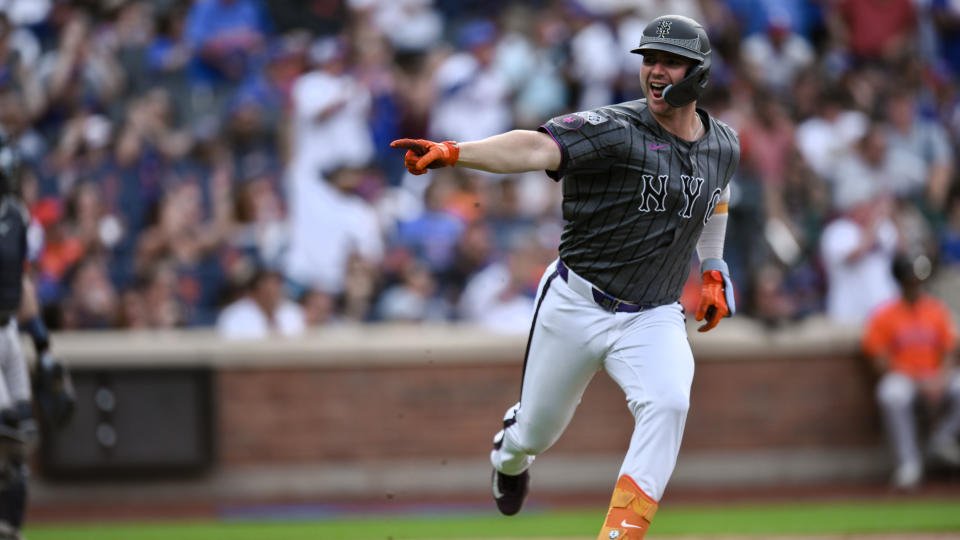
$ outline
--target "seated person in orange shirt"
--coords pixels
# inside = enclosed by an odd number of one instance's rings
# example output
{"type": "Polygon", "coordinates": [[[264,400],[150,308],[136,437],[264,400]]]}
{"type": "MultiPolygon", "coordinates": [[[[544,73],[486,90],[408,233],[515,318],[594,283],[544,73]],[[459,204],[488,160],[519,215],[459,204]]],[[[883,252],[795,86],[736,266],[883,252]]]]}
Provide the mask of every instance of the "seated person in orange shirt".
{"type": "MultiPolygon", "coordinates": [[[[933,456],[951,465],[960,465],[960,444],[956,441],[960,430],[960,373],[953,366],[957,335],[950,311],[942,301],[923,292],[921,275],[929,273],[913,260],[898,257],[893,264],[894,275],[901,287],[901,297],[880,306],[869,317],[862,340],[863,348],[881,374],[876,394],[898,463],[892,481],[896,488],[909,489],[918,486],[923,476],[923,462],[917,438],[915,411],[916,400],[921,397],[931,415],[936,415],[942,406],[946,408],[946,414],[931,432],[929,451],[933,456]]],[[[924,257],[916,261],[929,263],[924,257]]]]}

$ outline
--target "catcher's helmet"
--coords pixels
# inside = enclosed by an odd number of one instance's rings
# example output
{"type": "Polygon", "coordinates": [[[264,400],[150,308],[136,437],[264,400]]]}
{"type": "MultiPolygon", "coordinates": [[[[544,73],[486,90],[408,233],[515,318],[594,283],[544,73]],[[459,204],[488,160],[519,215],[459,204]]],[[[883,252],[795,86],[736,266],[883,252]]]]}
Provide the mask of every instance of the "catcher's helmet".
{"type": "Polygon", "coordinates": [[[668,52],[693,60],[695,63],[683,80],[666,88],[663,95],[666,102],[673,107],[680,107],[698,99],[707,85],[711,62],[711,46],[705,30],[700,24],[691,18],[679,15],[665,15],[654,19],[645,27],[639,46],[630,52],[640,54],[648,50],[656,50],[668,52]]]}

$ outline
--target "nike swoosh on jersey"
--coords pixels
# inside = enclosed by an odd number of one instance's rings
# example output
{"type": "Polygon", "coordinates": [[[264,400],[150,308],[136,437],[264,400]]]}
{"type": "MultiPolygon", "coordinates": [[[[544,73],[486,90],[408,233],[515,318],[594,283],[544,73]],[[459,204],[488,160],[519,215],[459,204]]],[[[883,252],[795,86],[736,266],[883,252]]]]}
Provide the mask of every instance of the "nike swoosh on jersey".
{"type": "Polygon", "coordinates": [[[652,150],[658,150],[663,149],[668,147],[668,145],[666,144],[659,144],[659,145],[651,143],[650,145],[649,143],[649,149],[652,150]]]}
{"type": "Polygon", "coordinates": [[[628,528],[642,528],[644,527],[640,525],[636,525],[629,523],[624,519],[621,523],[621,527],[628,528]]]}

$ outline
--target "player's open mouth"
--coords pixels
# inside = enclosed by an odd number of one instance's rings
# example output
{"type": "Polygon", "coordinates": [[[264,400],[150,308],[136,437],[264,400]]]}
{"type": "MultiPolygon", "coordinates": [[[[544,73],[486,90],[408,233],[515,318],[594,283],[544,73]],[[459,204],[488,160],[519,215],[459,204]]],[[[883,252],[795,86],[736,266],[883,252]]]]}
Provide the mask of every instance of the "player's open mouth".
{"type": "Polygon", "coordinates": [[[652,96],[657,99],[661,99],[663,95],[663,91],[668,85],[665,83],[650,82],[650,88],[652,96]]]}

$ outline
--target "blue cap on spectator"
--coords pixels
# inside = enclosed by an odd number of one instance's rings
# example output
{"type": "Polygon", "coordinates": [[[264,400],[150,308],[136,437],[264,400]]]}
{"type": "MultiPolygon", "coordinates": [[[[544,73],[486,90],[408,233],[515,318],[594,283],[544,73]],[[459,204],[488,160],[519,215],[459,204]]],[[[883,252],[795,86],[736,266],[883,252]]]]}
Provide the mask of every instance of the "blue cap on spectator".
{"type": "Polygon", "coordinates": [[[496,37],[496,28],[492,21],[484,19],[479,19],[468,23],[459,30],[457,37],[457,41],[461,49],[467,50],[492,43],[496,37]]]}

